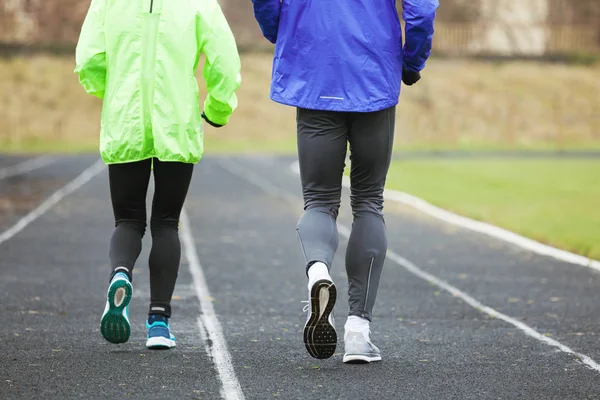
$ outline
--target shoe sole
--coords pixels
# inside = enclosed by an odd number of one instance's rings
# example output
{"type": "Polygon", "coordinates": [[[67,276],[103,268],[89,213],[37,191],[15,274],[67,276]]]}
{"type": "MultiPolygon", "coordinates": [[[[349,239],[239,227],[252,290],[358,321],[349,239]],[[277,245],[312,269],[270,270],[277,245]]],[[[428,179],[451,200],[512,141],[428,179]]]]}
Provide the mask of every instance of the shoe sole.
{"type": "Polygon", "coordinates": [[[336,301],[337,291],[334,283],[328,280],[319,280],[312,286],[310,303],[311,309],[311,314],[304,328],[304,341],[307,351],[313,358],[322,359],[330,358],[335,352],[337,344],[337,335],[335,327],[330,324],[329,317],[333,310],[336,301]]]}
{"type": "Polygon", "coordinates": [[[160,350],[163,349],[170,349],[176,347],[176,342],[173,340],[163,337],[152,337],[154,338],[149,338],[146,343],[146,347],[150,349],[160,350]]]}
{"type": "Polygon", "coordinates": [[[381,361],[382,360],[381,356],[356,355],[344,355],[343,360],[344,363],[353,364],[365,364],[373,362],[381,361]]]}
{"type": "Polygon", "coordinates": [[[101,333],[105,340],[114,344],[118,344],[127,342],[130,336],[131,330],[130,324],[123,314],[123,310],[128,306],[132,296],[132,287],[129,281],[122,279],[114,282],[109,289],[107,296],[109,305],[109,309],[102,317],[100,329],[101,333]]]}

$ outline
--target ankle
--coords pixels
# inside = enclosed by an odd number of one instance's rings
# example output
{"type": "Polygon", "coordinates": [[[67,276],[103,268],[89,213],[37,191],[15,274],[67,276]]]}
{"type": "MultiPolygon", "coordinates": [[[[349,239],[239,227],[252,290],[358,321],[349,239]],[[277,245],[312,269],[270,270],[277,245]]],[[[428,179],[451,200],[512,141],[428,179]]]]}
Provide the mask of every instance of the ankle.
{"type": "Polygon", "coordinates": [[[310,290],[314,283],[321,279],[331,280],[327,266],[322,262],[316,262],[310,266],[307,273],[308,277],[308,289],[310,290]]]}
{"type": "Polygon", "coordinates": [[[130,270],[124,267],[118,267],[112,271],[110,278],[110,282],[111,281],[116,277],[118,276],[126,278],[127,280],[131,282],[132,280],[132,275],[130,270]]]}
{"type": "Polygon", "coordinates": [[[326,264],[322,262],[314,262],[308,269],[307,273],[309,280],[317,278],[328,277],[329,277],[329,270],[326,264]]]}
{"type": "Polygon", "coordinates": [[[370,330],[370,321],[364,318],[354,315],[350,315],[347,320],[345,326],[345,330],[354,331],[359,331],[361,332],[370,330]]]}
{"type": "Polygon", "coordinates": [[[148,317],[148,322],[150,325],[155,322],[162,322],[168,325],[169,318],[166,316],[162,314],[149,314],[148,317]]]}

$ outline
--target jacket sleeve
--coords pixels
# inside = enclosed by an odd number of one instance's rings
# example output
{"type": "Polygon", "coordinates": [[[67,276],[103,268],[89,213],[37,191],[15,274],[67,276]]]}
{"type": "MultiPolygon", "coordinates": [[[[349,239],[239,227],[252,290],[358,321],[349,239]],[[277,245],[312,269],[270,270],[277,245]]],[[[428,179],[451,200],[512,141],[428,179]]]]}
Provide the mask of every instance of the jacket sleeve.
{"type": "Polygon", "coordinates": [[[80,83],[88,93],[102,99],[104,96],[106,85],[106,61],[105,24],[105,16],[106,0],[92,0],[85,19],[83,23],[76,49],[76,65],[74,73],[78,75],[80,83]]]}
{"type": "Polygon", "coordinates": [[[198,11],[197,26],[197,33],[200,52],[207,56],[202,73],[206,83],[208,95],[204,103],[204,112],[208,119],[215,124],[226,125],[232,113],[237,107],[237,97],[235,93],[241,85],[241,63],[235,38],[217,0],[205,0],[198,11]]]}
{"type": "Polygon", "coordinates": [[[258,23],[265,38],[267,38],[271,43],[275,44],[277,40],[278,29],[281,6],[281,0],[253,0],[254,15],[258,23]]]}
{"type": "Polygon", "coordinates": [[[403,18],[406,24],[405,29],[404,62],[404,68],[410,71],[417,72],[424,70],[425,64],[431,53],[434,30],[434,21],[439,4],[439,0],[402,0],[403,10],[403,18]]]}

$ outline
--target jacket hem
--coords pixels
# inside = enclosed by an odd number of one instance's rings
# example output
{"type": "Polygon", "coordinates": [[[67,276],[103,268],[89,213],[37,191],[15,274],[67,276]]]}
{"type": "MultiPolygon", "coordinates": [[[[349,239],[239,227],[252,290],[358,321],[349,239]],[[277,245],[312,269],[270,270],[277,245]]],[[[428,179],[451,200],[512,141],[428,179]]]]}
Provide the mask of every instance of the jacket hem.
{"type": "Polygon", "coordinates": [[[275,94],[271,93],[270,98],[273,101],[283,105],[312,110],[342,112],[374,112],[383,110],[395,106],[399,103],[399,99],[393,100],[387,100],[375,102],[363,107],[356,107],[352,106],[342,107],[334,105],[334,103],[328,106],[323,104],[323,106],[312,103],[301,101],[295,101],[283,98],[275,94]]]}
{"type": "Polygon", "coordinates": [[[188,164],[196,164],[202,159],[203,155],[197,157],[191,158],[178,157],[170,156],[144,156],[137,158],[119,159],[105,156],[101,155],[102,159],[106,165],[119,164],[133,163],[155,158],[162,162],[178,162],[188,164]]]}

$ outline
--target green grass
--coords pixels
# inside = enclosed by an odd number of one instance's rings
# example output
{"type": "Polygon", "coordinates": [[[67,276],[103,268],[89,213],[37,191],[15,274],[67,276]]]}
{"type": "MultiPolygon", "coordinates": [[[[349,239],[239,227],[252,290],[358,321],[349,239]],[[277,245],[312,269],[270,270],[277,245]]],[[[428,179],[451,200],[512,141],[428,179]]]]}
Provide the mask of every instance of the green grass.
{"type": "Polygon", "coordinates": [[[280,137],[276,139],[267,139],[261,138],[257,139],[247,138],[237,138],[229,139],[226,135],[218,136],[207,136],[204,143],[205,151],[205,155],[216,154],[240,154],[251,153],[288,154],[292,155],[296,154],[296,133],[291,131],[289,135],[280,137]]]}
{"type": "MultiPolygon", "coordinates": [[[[296,137],[294,132],[274,138],[258,138],[228,137],[227,133],[212,130],[210,135],[205,137],[205,154],[231,154],[264,153],[296,155],[296,137]]],[[[426,151],[516,151],[520,150],[541,152],[568,151],[600,151],[600,141],[595,142],[572,144],[567,143],[560,147],[541,143],[530,145],[510,146],[499,144],[479,143],[467,143],[456,145],[449,145],[426,143],[396,144],[395,149],[396,154],[426,151]]],[[[31,137],[14,143],[0,137],[0,153],[55,153],[72,154],[96,152],[98,147],[97,138],[89,136],[84,139],[76,140],[39,137],[31,137]]]]}
{"type": "MultiPolygon", "coordinates": [[[[277,140],[269,139],[253,139],[227,138],[226,135],[221,136],[213,135],[205,138],[205,155],[216,154],[235,154],[258,153],[285,154],[296,154],[296,148],[295,135],[291,133],[288,138],[283,137],[277,140]]],[[[92,153],[98,151],[98,141],[90,139],[77,141],[55,139],[51,140],[46,138],[29,139],[14,143],[0,138],[0,153],[7,153],[18,154],[25,153],[30,154],[39,153],[72,154],[92,153]]]]}
{"type": "Polygon", "coordinates": [[[537,143],[526,143],[511,145],[503,143],[475,142],[466,142],[454,144],[447,144],[436,142],[431,142],[421,141],[408,144],[398,143],[397,140],[393,148],[396,154],[408,153],[416,151],[463,151],[467,152],[504,151],[508,152],[513,151],[529,151],[545,153],[560,151],[582,152],[593,151],[600,151],[600,141],[596,141],[574,142],[575,143],[566,142],[559,145],[554,143],[543,142],[537,143]]]}
{"type": "Polygon", "coordinates": [[[495,160],[393,161],[387,185],[390,189],[400,190],[416,195],[438,206],[477,220],[489,222],[536,240],[596,259],[600,259],[600,160],[575,160],[571,159],[539,160],[526,160],[505,159],[495,160]]]}
{"type": "Polygon", "coordinates": [[[55,153],[70,154],[87,153],[97,151],[98,143],[95,141],[87,140],[83,141],[55,140],[43,138],[29,138],[25,140],[17,142],[10,142],[4,139],[0,139],[0,153],[9,153],[18,154],[25,153],[29,154],[40,153],[55,153]]]}

